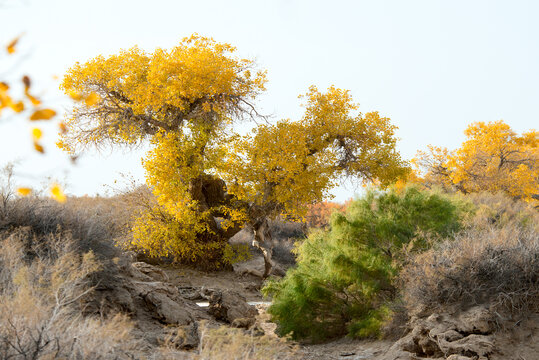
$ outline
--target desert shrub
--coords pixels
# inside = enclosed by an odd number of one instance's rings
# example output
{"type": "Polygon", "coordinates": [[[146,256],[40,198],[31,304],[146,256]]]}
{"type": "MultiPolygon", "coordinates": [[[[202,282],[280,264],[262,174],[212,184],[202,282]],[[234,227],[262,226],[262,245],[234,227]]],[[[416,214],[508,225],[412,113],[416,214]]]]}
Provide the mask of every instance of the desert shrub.
{"type": "Polygon", "coordinates": [[[305,223],[301,222],[287,220],[283,217],[270,221],[270,226],[272,238],[272,260],[286,267],[291,266],[295,264],[295,255],[293,254],[294,244],[298,241],[306,237],[307,228],[305,223]]]}
{"type": "Polygon", "coordinates": [[[199,360],[277,360],[300,359],[297,344],[286,339],[278,337],[274,335],[262,335],[241,329],[227,326],[220,326],[210,325],[203,321],[199,325],[199,330],[198,332],[200,341],[198,347],[189,354],[184,351],[178,350],[175,344],[177,337],[182,337],[186,335],[180,333],[167,340],[157,349],[152,358],[154,360],[184,359],[199,360]]]}
{"type": "Polygon", "coordinates": [[[277,240],[282,239],[297,238],[301,238],[305,237],[306,230],[305,223],[294,221],[290,221],[283,217],[280,217],[270,221],[270,227],[273,238],[277,240]]]}
{"type": "Polygon", "coordinates": [[[418,256],[403,272],[405,300],[411,311],[452,307],[465,308],[480,304],[488,304],[499,311],[508,311],[512,313],[526,313],[539,310],[539,236],[537,232],[512,226],[485,229],[471,229],[460,234],[454,239],[449,240],[418,256]]]}
{"type": "Polygon", "coordinates": [[[379,193],[371,192],[362,199],[353,201],[345,214],[333,213],[330,230],[315,230],[297,249],[297,267],[288,271],[285,279],[270,282],[264,289],[266,295],[273,295],[273,302],[268,311],[279,326],[280,334],[292,334],[293,338],[308,338],[315,341],[346,334],[357,337],[379,336],[382,324],[391,316],[389,304],[396,292],[394,281],[399,270],[407,261],[409,254],[426,250],[433,241],[451,234],[460,228],[460,218],[464,211],[460,205],[442,195],[409,188],[399,194],[392,191],[379,193]]]}
{"type": "Polygon", "coordinates": [[[129,214],[123,214],[117,199],[99,198],[69,198],[66,203],[62,204],[50,199],[36,197],[12,198],[6,205],[7,210],[0,217],[0,233],[7,237],[13,231],[20,228],[25,228],[32,234],[27,237],[28,246],[42,242],[45,246],[44,239],[50,234],[60,231],[69,232],[78,250],[83,253],[91,250],[100,258],[111,258],[118,255],[118,250],[114,245],[114,240],[123,236],[128,236],[128,228],[126,224],[129,214]]]}
{"type": "Polygon", "coordinates": [[[466,196],[475,206],[475,213],[467,220],[467,228],[452,239],[448,239],[428,251],[417,256],[402,272],[402,281],[405,304],[411,313],[427,309],[462,308],[480,304],[488,304],[499,312],[508,312],[514,314],[525,314],[539,309],[539,212],[526,202],[515,200],[504,194],[477,193],[466,196]]]}
{"type": "Polygon", "coordinates": [[[93,290],[90,283],[90,275],[101,269],[102,265],[92,252],[82,253],[78,251],[77,243],[69,233],[55,232],[42,236],[38,243],[32,241],[35,235],[29,227],[14,229],[9,236],[0,238],[0,359],[121,359],[133,358],[140,347],[137,340],[130,336],[132,325],[125,316],[119,315],[110,318],[82,317],[76,305],[80,299],[93,290]],[[28,256],[30,250],[34,255],[28,256]]]}
{"type": "Polygon", "coordinates": [[[111,259],[120,254],[112,239],[127,235],[131,209],[122,207],[123,201],[120,197],[113,198],[91,197],[68,198],[65,204],[35,196],[17,198],[12,194],[10,183],[5,178],[0,192],[3,198],[0,214],[0,358],[27,359],[51,359],[55,358],[76,359],[114,359],[131,358],[140,353],[141,345],[131,335],[132,324],[126,316],[112,314],[108,317],[82,316],[81,301],[94,290],[102,272],[114,277],[119,269],[111,259]]]}
{"type": "Polygon", "coordinates": [[[15,195],[15,190],[13,182],[14,168],[14,163],[9,163],[0,169],[0,218],[5,216],[8,209],[8,205],[10,201],[15,195]]]}
{"type": "Polygon", "coordinates": [[[468,227],[477,229],[494,227],[499,228],[506,226],[515,226],[519,228],[539,231],[539,210],[529,203],[521,200],[515,199],[502,192],[492,193],[484,192],[474,193],[465,196],[466,200],[474,204],[475,210],[466,223],[468,227]]]}

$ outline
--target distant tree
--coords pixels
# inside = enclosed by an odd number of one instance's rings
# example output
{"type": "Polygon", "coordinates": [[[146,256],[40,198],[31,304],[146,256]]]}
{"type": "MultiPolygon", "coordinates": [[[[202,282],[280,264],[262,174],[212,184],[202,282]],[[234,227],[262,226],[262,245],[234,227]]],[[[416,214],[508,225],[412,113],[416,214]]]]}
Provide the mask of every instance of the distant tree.
{"type": "Polygon", "coordinates": [[[71,152],[82,146],[108,144],[137,144],[148,138],[153,146],[143,162],[147,183],[156,197],[156,203],[135,222],[133,244],[154,256],[173,256],[177,259],[214,264],[230,261],[231,253],[226,241],[246,224],[253,230],[255,245],[263,252],[266,263],[265,277],[271,272],[271,237],[268,220],[283,215],[294,220],[305,216],[308,204],[322,201],[341,176],[351,176],[388,184],[408,170],[395,149],[394,126],[376,112],[361,115],[348,92],[332,87],[325,94],[312,87],[306,95],[306,113],[300,121],[283,120],[273,125],[260,123],[249,135],[241,136],[234,131],[232,124],[246,118],[259,117],[253,104],[257,95],[264,90],[265,71],[253,71],[252,61],[233,57],[234,47],[194,35],[170,51],[159,49],[152,54],[147,54],[135,48],[107,58],[98,57],[83,65],[77,64],[66,75],[62,88],[73,95],[95,93],[100,97],[92,104],[81,102],[66,123],[69,130],[58,145],[71,152]]]}
{"type": "Polygon", "coordinates": [[[335,202],[327,201],[319,203],[309,206],[308,211],[305,218],[306,220],[306,225],[310,228],[326,228],[329,224],[329,220],[330,216],[333,211],[342,211],[344,207],[343,205],[335,202]]]}
{"type": "Polygon", "coordinates": [[[497,121],[488,123],[480,122],[469,125],[465,132],[467,140],[462,143],[461,147],[452,152],[446,149],[430,146],[428,152],[419,152],[415,162],[422,177],[419,181],[428,186],[437,185],[444,187],[453,187],[464,193],[483,191],[497,192],[502,191],[513,197],[537,204],[539,199],[539,132],[531,130],[520,135],[516,134],[504,121],[497,121]]]}
{"type": "Polygon", "coordinates": [[[343,204],[341,203],[330,201],[326,201],[318,203],[313,204],[308,207],[308,211],[305,217],[306,226],[310,228],[326,228],[329,224],[330,219],[331,215],[334,211],[344,212],[353,199],[350,199],[343,204]]]}

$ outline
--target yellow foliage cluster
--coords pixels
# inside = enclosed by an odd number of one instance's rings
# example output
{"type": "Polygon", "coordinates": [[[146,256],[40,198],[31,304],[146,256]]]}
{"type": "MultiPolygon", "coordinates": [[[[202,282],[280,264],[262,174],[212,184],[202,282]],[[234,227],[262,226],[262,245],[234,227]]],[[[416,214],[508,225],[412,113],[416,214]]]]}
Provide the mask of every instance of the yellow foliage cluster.
{"type": "Polygon", "coordinates": [[[313,86],[304,97],[306,112],[300,121],[283,120],[273,125],[267,124],[257,126],[250,135],[239,136],[231,126],[233,120],[256,114],[252,102],[265,85],[265,71],[254,71],[252,61],[234,57],[235,47],[195,35],[182,41],[180,45],[170,50],[157,49],[152,55],[135,48],[107,58],[100,56],[83,65],[77,64],[67,73],[62,86],[67,93],[86,94],[97,93],[100,99],[92,105],[80,101],[66,123],[68,130],[62,140],[62,147],[68,151],[93,144],[111,143],[134,144],[149,137],[153,148],[143,161],[147,182],[157,201],[135,221],[133,246],[144,249],[150,256],[172,256],[178,259],[196,262],[205,259],[215,263],[228,263],[234,255],[226,241],[246,223],[252,224],[281,215],[296,219],[304,217],[308,205],[323,200],[340,178],[348,175],[387,184],[408,171],[395,148],[394,125],[376,112],[360,114],[348,91],[331,87],[324,94],[313,86]]]}
{"type": "Polygon", "coordinates": [[[358,107],[353,101],[348,91],[330,87],[324,94],[315,87],[311,87],[306,95],[305,114],[300,121],[283,120],[274,125],[259,125],[250,136],[236,137],[233,143],[233,152],[222,175],[229,185],[229,191],[239,199],[250,202],[260,207],[274,203],[274,211],[265,214],[275,216],[283,214],[290,218],[303,218],[310,204],[317,203],[330,196],[329,192],[343,176],[351,176],[372,181],[377,179],[383,186],[406,174],[407,168],[396,151],[395,126],[391,125],[389,118],[383,118],[376,112],[353,114],[358,107]]]}
{"type": "Polygon", "coordinates": [[[240,210],[220,204],[211,207],[193,198],[194,181],[207,173],[211,173],[225,158],[226,150],[220,140],[224,138],[212,129],[204,125],[190,124],[184,133],[174,131],[167,133],[161,131],[150,140],[154,147],[147,155],[143,163],[146,173],[146,181],[158,202],[136,219],[133,229],[133,245],[146,250],[150,256],[172,256],[179,260],[201,263],[207,261],[217,263],[228,263],[230,259],[223,258],[225,253],[231,253],[225,238],[220,237],[209,225],[212,214],[219,213],[225,218],[220,226],[225,229],[244,219],[240,210]]]}
{"type": "Polygon", "coordinates": [[[81,102],[65,122],[71,131],[62,137],[61,146],[73,150],[80,146],[95,145],[107,140],[115,144],[133,144],[161,130],[179,131],[186,122],[199,121],[203,118],[212,125],[225,121],[243,106],[248,105],[248,101],[262,91],[266,81],[265,72],[260,71],[252,73],[253,61],[234,57],[235,48],[227,44],[220,44],[209,38],[194,35],[185,39],[176,47],[170,50],[158,49],[150,55],[135,47],[109,57],[99,56],[84,64],[77,64],[68,71],[61,86],[68,94],[81,94],[84,98],[93,92],[100,97],[94,102],[81,102]]]}
{"type": "Polygon", "coordinates": [[[530,202],[536,202],[539,195],[539,133],[535,130],[531,130],[520,135],[516,134],[504,121],[497,121],[487,123],[479,122],[469,125],[465,132],[467,139],[462,143],[461,147],[452,152],[442,148],[429,146],[429,152],[419,152],[415,162],[418,172],[423,172],[423,177],[418,181],[430,185],[434,184],[449,187],[453,186],[464,193],[484,191],[496,192],[502,191],[515,198],[520,198],[530,202]]]}

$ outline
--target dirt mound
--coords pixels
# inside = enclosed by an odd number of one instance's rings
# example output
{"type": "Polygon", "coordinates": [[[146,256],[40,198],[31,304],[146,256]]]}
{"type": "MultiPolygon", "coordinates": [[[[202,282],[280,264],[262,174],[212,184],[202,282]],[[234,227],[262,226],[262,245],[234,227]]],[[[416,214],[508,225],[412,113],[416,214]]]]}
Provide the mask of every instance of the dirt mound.
{"type": "Polygon", "coordinates": [[[135,324],[134,335],[143,339],[149,349],[164,344],[172,345],[178,349],[191,349],[199,345],[199,321],[205,321],[207,326],[218,326],[224,323],[244,327],[252,326],[258,313],[255,308],[247,304],[245,297],[236,292],[223,289],[208,289],[203,287],[183,286],[171,283],[166,272],[160,268],[146,263],[138,262],[131,263],[128,259],[110,263],[100,272],[93,274],[94,289],[80,301],[81,311],[86,315],[109,316],[119,312],[127,314],[135,324]],[[211,305],[207,308],[199,307],[195,301],[208,300],[211,305]]]}
{"type": "MultiPolygon", "coordinates": [[[[177,333],[192,334],[197,327],[200,320],[212,321],[211,316],[193,301],[182,297],[177,287],[159,280],[166,280],[166,275],[160,269],[148,264],[126,262],[121,264],[115,264],[111,262],[101,271],[93,275],[94,289],[81,299],[80,306],[83,314],[88,315],[110,316],[119,312],[127,314],[135,324],[135,334],[144,340],[148,347],[155,347],[166,342],[177,333]]],[[[197,345],[196,336],[187,336],[181,341],[176,340],[178,348],[191,348],[197,345]]]]}
{"type": "Polygon", "coordinates": [[[523,321],[520,321],[509,324],[510,328],[505,331],[497,333],[495,338],[496,352],[489,358],[492,360],[535,360],[539,359],[539,314],[536,314],[523,321]]]}

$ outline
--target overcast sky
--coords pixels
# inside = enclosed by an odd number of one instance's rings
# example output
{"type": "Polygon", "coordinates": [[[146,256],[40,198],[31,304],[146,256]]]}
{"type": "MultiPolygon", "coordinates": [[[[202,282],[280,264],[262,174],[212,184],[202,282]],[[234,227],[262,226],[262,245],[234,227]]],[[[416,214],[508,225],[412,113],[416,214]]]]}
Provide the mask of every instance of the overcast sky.
{"type": "MultiPolygon", "coordinates": [[[[434,1],[301,1],[287,0],[265,1],[233,1],[98,0],[88,1],[66,0],[0,0],[0,43],[6,44],[15,36],[24,33],[18,52],[14,57],[0,56],[0,80],[18,79],[24,74],[30,75],[39,94],[61,113],[69,110],[69,102],[63,99],[54,76],[60,76],[77,61],[82,62],[100,54],[107,55],[135,45],[145,50],[174,47],[182,38],[196,32],[236,46],[240,56],[255,59],[260,67],[268,70],[268,90],[259,101],[261,112],[273,115],[273,119],[301,117],[302,111],[298,98],[312,83],[322,89],[332,85],[350,90],[363,112],[378,111],[399,127],[399,150],[407,160],[429,143],[454,149],[464,140],[463,131],[470,122],[504,120],[518,133],[539,126],[539,1],[434,1]]],[[[103,193],[124,173],[143,181],[143,171],[139,161],[145,150],[96,153],[86,153],[74,167],[58,152],[53,151],[54,129],[45,128],[47,155],[33,153],[29,132],[31,126],[23,117],[0,120],[0,165],[17,159],[20,182],[34,186],[49,177],[66,184],[67,192],[77,195],[103,193]]],[[[354,187],[335,190],[337,201],[353,197],[354,187]]]]}

